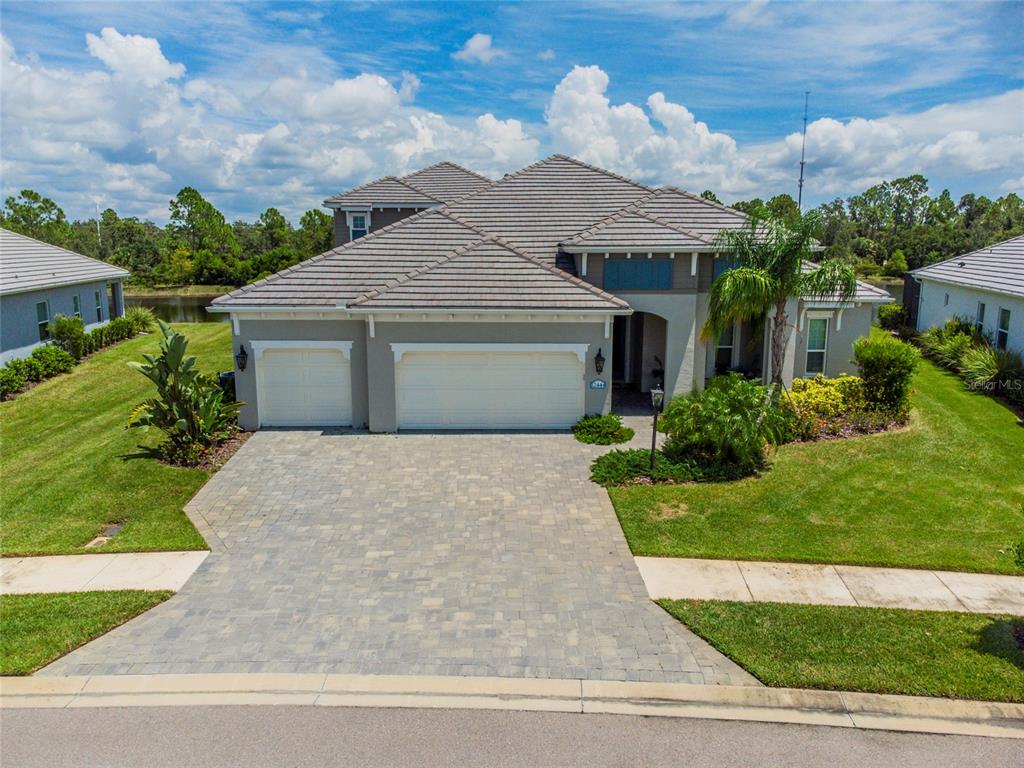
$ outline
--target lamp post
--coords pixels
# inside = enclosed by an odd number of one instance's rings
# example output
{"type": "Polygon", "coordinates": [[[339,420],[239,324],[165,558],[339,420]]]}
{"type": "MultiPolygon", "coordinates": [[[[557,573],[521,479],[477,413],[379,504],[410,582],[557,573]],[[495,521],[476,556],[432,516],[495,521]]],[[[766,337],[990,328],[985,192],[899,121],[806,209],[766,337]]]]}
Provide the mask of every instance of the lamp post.
{"type": "Polygon", "coordinates": [[[658,417],[663,407],[664,401],[664,391],[659,387],[653,387],[650,393],[652,406],[654,410],[650,456],[650,467],[649,474],[652,482],[654,478],[655,458],[658,417]]]}

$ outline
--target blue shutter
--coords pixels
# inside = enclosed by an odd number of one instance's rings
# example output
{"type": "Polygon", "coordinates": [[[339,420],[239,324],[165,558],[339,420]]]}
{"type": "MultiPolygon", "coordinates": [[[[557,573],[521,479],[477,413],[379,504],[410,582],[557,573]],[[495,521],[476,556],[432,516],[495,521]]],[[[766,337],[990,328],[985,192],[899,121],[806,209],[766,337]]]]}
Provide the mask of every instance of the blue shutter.
{"type": "Polygon", "coordinates": [[[643,258],[644,259],[624,259],[606,260],[605,265],[604,288],[612,290],[669,290],[672,286],[672,261],[663,259],[656,260],[643,258]]]}

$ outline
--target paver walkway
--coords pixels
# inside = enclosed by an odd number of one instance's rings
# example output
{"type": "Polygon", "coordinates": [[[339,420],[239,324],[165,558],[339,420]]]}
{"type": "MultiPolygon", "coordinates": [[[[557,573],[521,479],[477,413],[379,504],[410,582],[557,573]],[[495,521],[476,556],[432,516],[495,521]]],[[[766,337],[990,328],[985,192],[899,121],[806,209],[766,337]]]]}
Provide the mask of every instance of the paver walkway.
{"type": "Polygon", "coordinates": [[[7,558],[0,558],[0,594],[18,594],[56,592],[76,592],[98,590],[179,590],[210,553],[203,551],[183,552],[125,553],[7,558]]]}
{"type": "Polygon", "coordinates": [[[267,430],[256,433],[195,497],[187,509],[214,550],[183,589],[168,601],[51,665],[41,674],[58,675],[236,672],[304,672],[570,678],[757,685],[752,677],[651,603],[604,489],[588,481],[590,459],[608,448],[582,445],[567,433],[370,435],[354,433],[267,430]]]}
{"type": "Polygon", "coordinates": [[[882,607],[960,612],[1024,614],[1024,577],[956,572],[852,566],[648,557],[636,557],[636,562],[652,599],[704,599],[882,607]]]}

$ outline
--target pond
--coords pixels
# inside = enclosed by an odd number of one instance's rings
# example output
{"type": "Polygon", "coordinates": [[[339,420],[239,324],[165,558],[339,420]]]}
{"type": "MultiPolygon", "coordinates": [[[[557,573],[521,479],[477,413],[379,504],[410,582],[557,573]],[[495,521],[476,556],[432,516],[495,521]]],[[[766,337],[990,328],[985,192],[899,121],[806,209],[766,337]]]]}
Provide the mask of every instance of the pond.
{"type": "Polygon", "coordinates": [[[125,307],[138,306],[145,306],[151,308],[159,319],[169,322],[227,322],[230,318],[225,314],[217,314],[207,313],[206,308],[216,296],[174,295],[165,294],[154,296],[137,296],[125,295],[125,307]]]}

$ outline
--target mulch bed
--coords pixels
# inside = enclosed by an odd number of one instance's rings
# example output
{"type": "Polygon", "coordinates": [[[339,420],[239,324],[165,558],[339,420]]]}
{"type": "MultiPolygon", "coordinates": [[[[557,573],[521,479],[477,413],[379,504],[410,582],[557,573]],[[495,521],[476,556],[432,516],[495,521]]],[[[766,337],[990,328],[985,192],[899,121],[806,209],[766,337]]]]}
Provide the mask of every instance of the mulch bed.
{"type": "Polygon", "coordinates": [[[255,433],[238,430],[226,440],[211,448],[209,452],[204,455],[203,459],[197,466],[204,469],[215,471],[222,467],[248,440],[255,433]]]}

